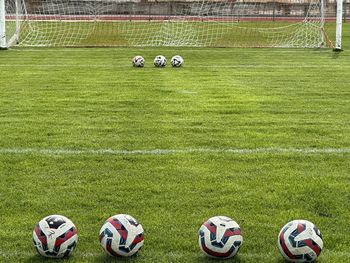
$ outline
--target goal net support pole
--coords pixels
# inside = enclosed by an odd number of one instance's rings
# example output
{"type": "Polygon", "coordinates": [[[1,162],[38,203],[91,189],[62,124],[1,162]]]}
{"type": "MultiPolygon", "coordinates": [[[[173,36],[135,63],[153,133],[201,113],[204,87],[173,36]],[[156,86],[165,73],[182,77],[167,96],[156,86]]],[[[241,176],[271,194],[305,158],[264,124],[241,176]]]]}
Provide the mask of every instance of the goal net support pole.
{"type": "Polygon", "coordinates": [[[320,29],[320,35],[321,33],[320,37],[321,45],[319,46],[323,47],[325,43],[325,29],[324,31],[325,23],[325,1],[327,0],[321,0],[320,5],[321,18],[320,27],[321,31],[320,29]]]}
{"type": "Polygon", "coordinates": [[[343,0],[337,0],[337,7],[336,26],[336,41],[334,50],[337,51],[341,51],[342,49],[342,28],[343,10],[343,0]]]}
{"type": "Polygon", "coordinates": [[[5,0],[0,0],[0,49],[6,49],[7,47],[6,40],[6,36],[5,19],[5,0]]]}

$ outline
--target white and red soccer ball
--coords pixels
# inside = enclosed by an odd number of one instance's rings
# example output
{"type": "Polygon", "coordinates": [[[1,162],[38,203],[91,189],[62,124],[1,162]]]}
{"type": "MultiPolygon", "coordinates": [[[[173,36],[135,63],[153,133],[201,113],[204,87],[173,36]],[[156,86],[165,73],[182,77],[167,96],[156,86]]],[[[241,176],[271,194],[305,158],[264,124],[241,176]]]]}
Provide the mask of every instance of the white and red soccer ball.
{"type": "Polygon", "coordinates": [[[101,228],[99,236],[100,242],[105,251],[110,255],[116,257],[122,256],[127,257],[131,256],[135,254],[140,250],[143,245],[144,241],[144,230],[142,226],[136,219],[129,215],[123,214],[118,214],[107,219],[101,228]]]}
{"type": "Polygon", "coordinates": [[[204,254],[210,257],[217,258],[229,258],[235,256],[239,250],[242,244],[243,240],[240,227],[235,221],[228,217],[224,216],[215,216],[203,223],[199,230],[199,239],[198,239],[200,248],[204,254]]]}
{"type": "Polygon", "coordinates": [[[132,65],[135,67],[144,67],[145,61],[145,59],[143,57],[138,55],[139,56],[135,56],[132,60],[132,65]]]}
{"type": "Polygon", "coordinates": [[[71,220],[63,216],[59,215],[51,215],[44,218],[37,223],[33,231],[33,243],[36,249],[39,254],[45,257],[54,258],[65,258],[70,256],[74,250],[77,244],[78,239],[77,230],[75,226],[71,220]]]}
{"type": "Polygon", "coordinates": [[[287,261],[292,262],[312,262],[316,260],[320,254],[323,248],[323,241],[322,236],[318,228],[312,223],[306,220],[293,220],[282,227],[282,228],[278,236],[278,247],[282,255],[287,261]]]}

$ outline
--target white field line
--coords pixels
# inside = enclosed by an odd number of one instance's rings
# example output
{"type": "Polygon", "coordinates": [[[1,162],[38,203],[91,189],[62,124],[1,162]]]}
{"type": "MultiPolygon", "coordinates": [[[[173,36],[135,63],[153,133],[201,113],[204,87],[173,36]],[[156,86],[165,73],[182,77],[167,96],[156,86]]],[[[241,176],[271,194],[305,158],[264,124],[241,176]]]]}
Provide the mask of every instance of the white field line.
{"type": "Polygon", "coordinates": [[[50,155],[161,155],[184,154],[198,153],[201,154],[232,154],[241,155],[264,154],[270,153],[273,154],[299,154],[303,155],[316,154],[343,154],[350,153],[350,148],[281,148],[275,147],[273,148],[225,148],[221,149],[207,148],[196,148],[174,149],[146,149],[132,150],[110,149],[67,149],[61,148],[57,149],[53,148],[47,148],[43,149],[37,148],[0,148],[0,155],[7,155],[11,154],[20,155],[27,154],[50,155]]]}

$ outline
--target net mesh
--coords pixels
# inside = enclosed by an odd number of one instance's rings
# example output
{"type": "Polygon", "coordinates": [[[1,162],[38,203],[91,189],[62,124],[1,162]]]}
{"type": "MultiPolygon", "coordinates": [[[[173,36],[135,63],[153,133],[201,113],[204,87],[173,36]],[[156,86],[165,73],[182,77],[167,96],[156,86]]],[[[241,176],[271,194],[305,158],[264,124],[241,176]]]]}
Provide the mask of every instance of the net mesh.
{"type": "Polygon", "coordinates": [[[9,45],[36,46],[217,46],[250,47],[321,47],[324,43],[324,19],[323,15],[325,8],[331,9],[332,5],[328,3],[322,4],[321,0],[205,0],[199,1],[191,0],[48,0],[5,0],[6,8],[6,29],[9,45]]]}

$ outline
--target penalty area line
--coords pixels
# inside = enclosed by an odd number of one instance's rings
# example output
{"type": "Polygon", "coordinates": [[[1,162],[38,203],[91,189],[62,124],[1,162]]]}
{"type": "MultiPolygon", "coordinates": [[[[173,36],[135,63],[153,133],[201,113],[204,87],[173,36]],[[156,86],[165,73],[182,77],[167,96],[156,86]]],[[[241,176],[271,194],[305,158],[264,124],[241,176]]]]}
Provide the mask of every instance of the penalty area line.
{"type": "Polygon", "coordinates": [[[339,154],[350,153],[350,148],[286,148],[273,147],[269,148],[220,148],[216,149],[212,148],[195,148],[173,149],[144,149],[132,150],[110,149],[83,149],[45,148],[0,148],[0,155],[7,155],[11,154],[20,155],[26,154],[49,155],[161,155],[184,154],[190,154],[194,153],[205,154],[233,154],[240,155],[261,154],[265,154],[269,153],[274,154],[301,154],[305,155],[312,154],[339,154]]]}

